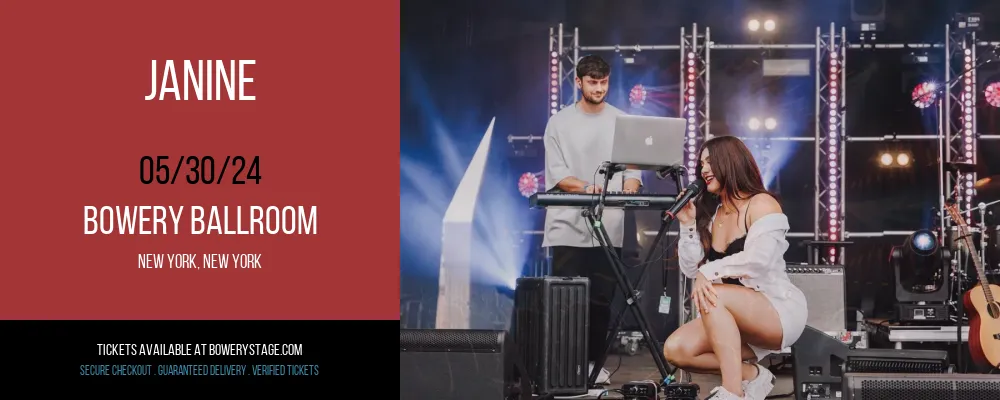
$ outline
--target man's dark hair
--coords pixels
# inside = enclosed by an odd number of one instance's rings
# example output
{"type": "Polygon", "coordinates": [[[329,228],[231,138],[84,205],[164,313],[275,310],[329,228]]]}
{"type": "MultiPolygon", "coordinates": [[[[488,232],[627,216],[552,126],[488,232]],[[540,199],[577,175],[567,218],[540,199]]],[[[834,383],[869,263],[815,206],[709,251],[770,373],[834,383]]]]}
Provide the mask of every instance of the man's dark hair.
{"type": "Polygon", "coordinates": [[[610,74],[610,65],[601,57],[594,55],[588,55],[583,57],[577,62],[576,71],[577,77],[581,79],[585,77],[590,77],[596,79],[602,79],[606,77],[610,74]]]}

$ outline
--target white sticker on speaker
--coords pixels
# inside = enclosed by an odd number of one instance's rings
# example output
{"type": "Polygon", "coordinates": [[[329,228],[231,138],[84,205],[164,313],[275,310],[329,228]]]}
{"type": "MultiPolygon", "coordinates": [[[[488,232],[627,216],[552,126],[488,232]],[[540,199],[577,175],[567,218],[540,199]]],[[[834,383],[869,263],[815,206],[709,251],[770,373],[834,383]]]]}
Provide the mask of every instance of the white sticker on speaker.
{"type": "Polygon", "coordinates": [[[659,303],[659,313],[664,314],[670,314],[671,304],[671,298],[665,295],[661,295],[659,303]]]}

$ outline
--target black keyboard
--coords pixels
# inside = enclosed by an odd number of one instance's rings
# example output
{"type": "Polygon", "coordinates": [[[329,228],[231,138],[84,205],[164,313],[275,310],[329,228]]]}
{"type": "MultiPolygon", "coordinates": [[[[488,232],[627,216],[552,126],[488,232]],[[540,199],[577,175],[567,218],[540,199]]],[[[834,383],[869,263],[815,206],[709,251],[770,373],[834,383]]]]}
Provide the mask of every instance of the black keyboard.
{"type": "MultiPolygon", "coordinates": [[[[604,200],[605,207],[616,208],[639,208],[665,210],[670,208],[676,202],[676,197],[671,195],[607,193],[604,200]]],[[[562,207],[591,207],[597,205],[600,200],[600,194],[585,194],[556,192],[534,193],[529,199],[531,208],[562,207]]]]}

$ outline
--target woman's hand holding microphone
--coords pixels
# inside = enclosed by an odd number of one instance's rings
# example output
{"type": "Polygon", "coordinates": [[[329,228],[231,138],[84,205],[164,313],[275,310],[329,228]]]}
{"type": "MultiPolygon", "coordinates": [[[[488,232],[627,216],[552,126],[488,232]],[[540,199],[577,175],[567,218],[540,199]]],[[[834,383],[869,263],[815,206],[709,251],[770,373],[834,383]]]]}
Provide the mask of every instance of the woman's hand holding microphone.
{"type": "MultiPolygon", "coordinates": [[[[717,293],[714,288],[712,282],[701,273],[697,272],[692,289],[692,299],[698,309],[705,314],[709,313],[711,307],[715,307],[717,298],[717,293]]],[[[696,222],[696,208],[693,201],[690,201],[676,214],[676,218],[680,224],[690,226],[696,222]]],[[[686,188],[678,194],[678,199],[686,192],[686,188]]]]}
{"type": "MultiPolygon", "coordinates": [[[[696,210],[693,197],[690,202],[689,200],[684,206],[675,216],[681,225],[690,225],[695,223],[696,214],[696,210]]],[[[676,198],[681,199],[687,190],[683,188],[676,198]]]]}

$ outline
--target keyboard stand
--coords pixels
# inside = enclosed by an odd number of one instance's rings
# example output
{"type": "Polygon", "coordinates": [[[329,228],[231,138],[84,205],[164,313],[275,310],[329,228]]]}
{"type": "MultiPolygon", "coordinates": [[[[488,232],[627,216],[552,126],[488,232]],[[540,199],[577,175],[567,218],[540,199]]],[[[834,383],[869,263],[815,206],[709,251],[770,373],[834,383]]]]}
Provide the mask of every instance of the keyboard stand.
{"type": "MultiPolygon", "coordinates": [[[[603,195],[594,209],[587,209],[582,212],[593,227],[600,245],[605,251],[620,289],[625,296],[625,308],[630,309],[637,321],[644,339],[663,380],[667,379],[672,373],[669,369],[662,350],[662,344],[656,341],[650,330],[650,325],[638,302],[641,295],[629,281],[626,272],[626,267],[616,253],[610,239],[600,219],[603,211],[603,195]]],[[[613,324],[608,336],[604,353],[595,360],[595,365],[588,378],[588,386],[592,388],[602,387],[595,383],[618,333],[626,310],[622,308],[613,324]]],[[[657,236],[643,264],[644,268],[650,261],[661,239],[673,219],[663,221],[657,236]]],[[[624,169],[620,166],[606,164],[604,168],[605,180],[604,188],[606,193],[611,176],[616,172],[624,169]]]]}

